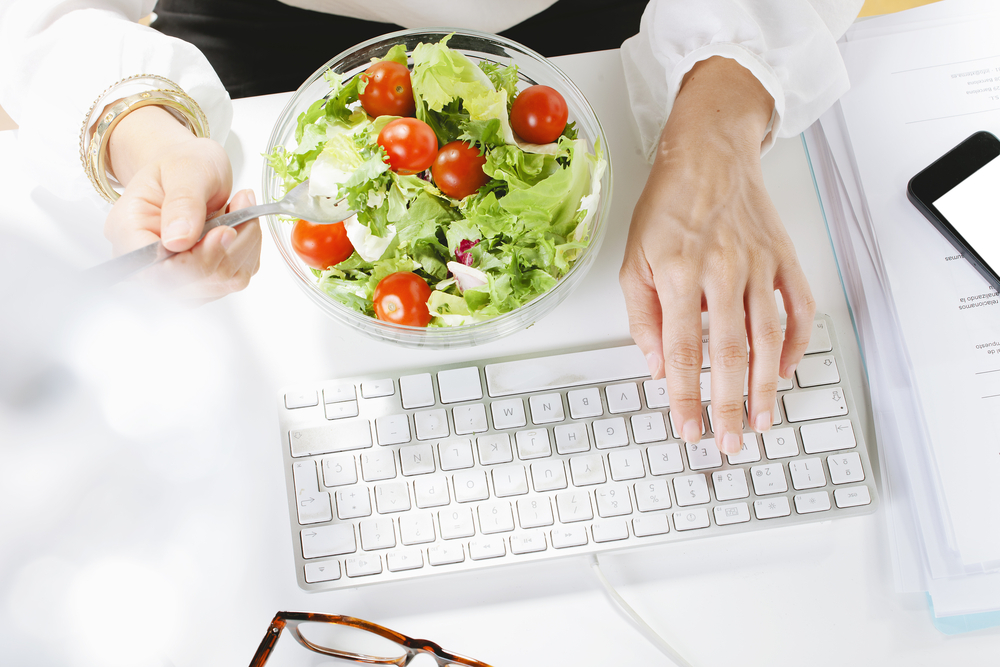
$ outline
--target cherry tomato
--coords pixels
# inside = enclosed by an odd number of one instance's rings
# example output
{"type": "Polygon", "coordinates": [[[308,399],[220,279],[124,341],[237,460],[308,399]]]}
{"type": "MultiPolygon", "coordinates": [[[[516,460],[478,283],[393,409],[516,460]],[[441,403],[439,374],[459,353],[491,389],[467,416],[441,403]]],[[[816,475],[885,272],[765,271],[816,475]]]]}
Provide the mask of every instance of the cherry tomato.
{"type": "Polygon", "coordinates": [[[550,87],[542,85],[534,85],[520,92],[514,100],[511,110],[510,119],[512,129],[525,141],[537,144],[546,144],[556,141],[565,128],[568,117],[568,107],[562,95],[550,87]]]}
{"type": "Polygon", "coordinates": [[[479,150],[468,143],[456,140],[445,145],[439,152],[431,168],[433,180],[443,193],[455,199],[461,199],[475,192],[489,181],[490,177],[483,170],[486,160],[486,155],[480,155],[479,150]]]}
{"type": "Polygon", "coordinates": [[[406,66],[393,61],[380,61],[372,65],[360,76],[366,83],[364,92],[358,95],[364,109],[371,116],[393,115],[411,117],[415,115],[415,104],[412,89],[410,72],[406,66]]]}
{"type": "Polygon", "coordinates": [[[387,124],[378,135],[377,143],[385,149],[388,155],[388,162],[392,170],[400,174],[414,174],[428,169],[433,163],[438,151],[438,142],[433,130],[427,123],[415,118],[400,118],[387,124]]]}
{"type": "Polygon", "coordinates": [[[431,294],[431,289],[423,279],[411,272],[397,272],[387,276],[378,283],[373,296],[374,310],[378,319],[397,324],[416,326],[426,326],[432,318],[426,303],[431,294]]]}
{"type": "Polygon", "coordinates": [[[302,260],[309,266],[316,269],[323,270],[340,263],[350,257],[354,250],[353,246],[347,235],[344,223],[326,224],[316,224],[300,219],[294,223],[291,235],[292,247],[302,260]]]}

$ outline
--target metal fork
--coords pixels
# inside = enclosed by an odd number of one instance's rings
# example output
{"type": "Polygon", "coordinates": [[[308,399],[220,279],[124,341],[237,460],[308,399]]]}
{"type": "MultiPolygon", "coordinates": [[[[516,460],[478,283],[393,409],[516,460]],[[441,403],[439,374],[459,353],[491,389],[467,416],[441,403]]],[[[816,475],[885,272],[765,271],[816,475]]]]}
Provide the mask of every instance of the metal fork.
{"type": "MultiPolygon", "coordinates": [[[[287,193],[282,199],[271,203],[262,204],[217,216],[206,221],[200,240],[212,229],[221,226],[236,226],[263,215],[274,214],[283,214],[321,224],[333,224],[349,218],[354,212],[347,204],[345,198],[335,201],[331,198],[309,196],[309,180],[307,179],[287,193]]],[[[127,253],[86,271],[86,276],[99,284],[110,285],[125,279],[137,272],[162,261],[176,254],[157,242],[127,253]]]]}

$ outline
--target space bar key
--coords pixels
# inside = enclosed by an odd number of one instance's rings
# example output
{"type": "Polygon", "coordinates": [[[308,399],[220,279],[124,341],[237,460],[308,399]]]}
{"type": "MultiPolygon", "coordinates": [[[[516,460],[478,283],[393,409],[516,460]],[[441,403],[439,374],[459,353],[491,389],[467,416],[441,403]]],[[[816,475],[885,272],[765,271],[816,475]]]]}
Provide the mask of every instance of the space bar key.
{"type": "Polygon", "coordinates": [[[648,365],[637,346],[625,346],[490,364],[486,365],[485,370],[488,392],[492,398],[552,389],[558,389],[597,383],[605,383],[649,376],[648,365]]]}

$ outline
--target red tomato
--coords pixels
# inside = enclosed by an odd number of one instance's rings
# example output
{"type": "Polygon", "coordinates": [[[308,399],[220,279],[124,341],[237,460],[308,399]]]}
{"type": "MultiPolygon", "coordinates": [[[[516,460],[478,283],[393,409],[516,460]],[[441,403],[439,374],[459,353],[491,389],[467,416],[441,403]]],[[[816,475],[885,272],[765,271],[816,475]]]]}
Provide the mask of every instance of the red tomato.
{"type": "Polygon", "coordinates": [[[376,142],[387,151],[390,168],[400,174],[414,174],[428,169],[433,163],[438,151],[438,142],[433,130],[427,123],[415,118],[400,118],[387,124],[379,134],[376,142]]]}
{"type": "Polygon", "coordinates": [[[565,128],[568,117],[568,107],[562,95],[550,87],[542,85],[534,85],[520,92],[513,102],[510,115],[511,128],[525,141],[537,144],[546,144],[556,141],[565,128]]]}
{"type": "Polygon", "coordinates": [[[397,324],[415,326],[426,326],[432,318],[426,303],[431,294],[431,289],[423,279],[411,272],[397,272],[387,276],[378,283],[374,292],[373,300],[376,317],[381,320],[397,324]]]}
{"type": "Polygon", "coordinates": [[[300,219],[294,223],[291,235],[292,247],[302,260],[310,267],[323,270],[340,263],[350,257],[354,250],[353,246],[347,235],[344,223],[326,224],[316,224],[300,219]]]}
{"type": "Polygon", "coordinates": [[[366,83],[364,92],[358,95],[364,109],[371,116],[393,115],[398,116],[415,116],[415,104],[412,89],[410,72],[406,66],[393,61],[380,61],[372,65],[360,76],[366,83]]]}
{"type": "Polygon", "coordinates": [[[475,192],[491,179],[483,170],[486,160],[485,154],[480,155],[479,150],[466,142],[456,140],[445,145],[439,152],[431,168],[434,181],[443,193],[455,199],[461,199],[475,192]]]}

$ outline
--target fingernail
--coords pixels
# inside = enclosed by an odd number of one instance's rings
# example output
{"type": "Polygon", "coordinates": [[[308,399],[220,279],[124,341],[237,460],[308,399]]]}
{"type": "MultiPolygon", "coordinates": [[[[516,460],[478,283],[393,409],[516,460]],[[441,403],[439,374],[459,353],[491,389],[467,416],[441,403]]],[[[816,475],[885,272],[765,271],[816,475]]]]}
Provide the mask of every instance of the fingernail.
{"type": "Polygon", "coordinates": [[[659,356],[655,352],[651,352],[645,356],[651,379],[658,379],[657,375],[659,370],[659,356]]]}
{"type": "Polygon", "coordinates": [[[792,379],[794,375],[795,371],[797,367],[797,364],[789,367],[786,371],[785,376],[784,374],[785,379],[792,379]]]}
{"type": "Polygon", "coordinates": [[[187,237],[193,229],[192,223],[188,219],[180,218],[172,221],[163,229],[161,237],[163,242],[166,243],[179,239],[187,237]]]}
{"type": "Polygon", "coordinates": [[[771,412],[762,412],[756,417],[755,424],[755,430],[760,433],[768,431],[772,424],[771,412]]]}
{"type": "Polygon", "coordinates": [[[257,201],[253,190],[248,190],[247,193],[248,199],[251,206],[253,206],[257,205],[257,201]]]}
{"type": "Polygon", "coordinates": [[[727,433],[723,439],[723,450],[726,454],[731,455],[737,454],[741,450],[742,444],[740,436],[734,433],[727,433]]]}
{"type": "Polygon", "coordinates": [[[224,250],[228,251],[233,242],[236,240],[237,234],[236,230],[230,227],[225,229],[224,229],[220,239],[220,242],[224,250]]]}
{"type": "Polygon", "coordinates": [[[689,420],[684,423],[682,431],[682,435],[685,442],[696,443],[700,441],[701,433],[701,428],[700,423],[696,420],[689,420]]]}

